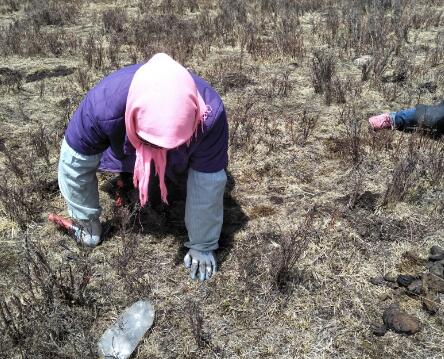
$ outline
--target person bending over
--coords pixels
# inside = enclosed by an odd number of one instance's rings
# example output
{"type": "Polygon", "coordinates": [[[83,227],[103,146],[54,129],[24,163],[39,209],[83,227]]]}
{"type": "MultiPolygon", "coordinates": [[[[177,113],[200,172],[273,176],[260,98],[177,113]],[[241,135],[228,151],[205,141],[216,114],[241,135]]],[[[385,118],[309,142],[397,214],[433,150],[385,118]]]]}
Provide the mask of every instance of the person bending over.
{"type": "Polygon", "coordinates": [[[67,203],[69,214],[82,230],[75,233],[76,240],[84,245],[93,247],[100,243],[102,230],[100,221],[101,207],[99,203],[98,181],[96,174],[97,170],[118,173],[132,173],[134,185],[139,191],[140,205],[145,206],[149,201],[149,184],[156,172],[162,201],[168,204],[168,190],[165,182],[167,178],[174,182],[179,175],[187,174],[185,220],[188,236],[185,246],[189,249],[184,259],[185,266],[191,269],[191,278],[208,279],[216,270],[215,252],[217,248],[223,220],[223,196],[227,178],[225,170],[228,160],[228,125],[223,103],[220,97],[210,85],[165,54],[160,53],[153,56],[147,63],[128,66],[109,75],[88,92],[68,124],[61,147],[58,174],[59,187],[67,203]]]}

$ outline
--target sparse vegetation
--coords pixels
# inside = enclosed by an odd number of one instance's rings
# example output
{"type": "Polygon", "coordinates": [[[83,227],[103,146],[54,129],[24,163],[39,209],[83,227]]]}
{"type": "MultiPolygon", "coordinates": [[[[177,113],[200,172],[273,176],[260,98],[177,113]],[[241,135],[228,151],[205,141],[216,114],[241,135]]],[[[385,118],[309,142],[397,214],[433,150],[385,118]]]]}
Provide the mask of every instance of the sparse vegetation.
{"type": "MultiPolygon", "coordinates": [[[[426,133],[374,132],[365,130],[368,116],[413,106],[418,102],[430,104],[444,99],[444,8],[441,0],[350,0],[252,1],[174,0],[96,1],[68,0],[0,0],[0,103],[0,358],[96,358],[96,341],[124,307],[141,298],[150,299],[156,308],[156,322],[132,357],[137,358],[213,357],[218,358],[322,358],[326,357],[393,358],[438,358],[444,346],[442,293],[425,300],[392,284],[376,287],[368,279],[389,276],[392,271],[402,274],[430,273],[423,257],[433,245],[442,244],[444,205],[444,139],[426,133]],[[183,267],[184,197],[167,207],[139,208],[132,192],[128,196],[129,205],[116,208],[112,195],[102,188],[104,244],[93,250],[82,248],[45,221],[49,212],[67,213],[57,185],[58,152],[66,125],[87,91],[113,70],[132,63],[145,61],[158,52],[166,52],[211,83],[223,97],[229,123],[230,179],[225,196],[224,224],[218,254],[219,273],[204,285],[190,282],[183,267]],[[370,328],[395,301],[424,324],[420,332],[410,337],[389,333],[380,338],[372,336],[370,328]],[[423,311],[421,301],[429,306],[423,311]]],[[[100,185],[114,178],[110,174],[99,174],[100,185]]]]}

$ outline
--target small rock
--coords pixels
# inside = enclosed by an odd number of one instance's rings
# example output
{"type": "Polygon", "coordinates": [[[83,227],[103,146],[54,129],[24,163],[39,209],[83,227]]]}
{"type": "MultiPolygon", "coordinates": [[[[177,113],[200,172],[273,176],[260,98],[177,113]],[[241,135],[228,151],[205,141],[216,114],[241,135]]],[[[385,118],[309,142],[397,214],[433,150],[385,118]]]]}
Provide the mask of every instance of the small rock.
{"type": "Polygon", "coordinates": [[[431,293],[429,293],[422,299],[423,305],[426,311],[433,315],[436,314],[439,309],[439,297],[431,293]]]}
{"type": "Polygon", "coordinates": [[[400,274],[402,275],[398,275],[397,280],[397,282],[400,286],[407,287],[417,278],[411,275],[404,275],[400,274]]]}
{"type": "Polygon", "coordinates": [[[395,272],[391,271],[387,272],[384,276],[384,278],[386,281],[395,283],[397,280],[397,276],[398,276],[395,272]]]}
{"type": "Polygon", "coordinates": [[[430,261],[440,261],[444,259],[444,254],[436,254],[434,255],[430,255],[429,258],[430,261]]]}
{"type": "Polygon", "coordinates": [[[370,277],[370,282],[374,285],[380,285],[384,284],[384,278],[382,277],[372,277],[371,279],[370,277]]]}
{"type": "Polygon", "coordinates": [[[399,304],[392,304],[384,311],[383,315],[383,319],[384,323],[387,328],[399,333],[410,335],[417,333],[420,329],[420,323],[418,319],[413,316],[408,314],[405,312],[400,310],[399,304]]]}
{"type": "Polygon", "coordinates": [[[429,260],[432,261],[440,261],[444,259],[444,249],[436,245],[431,247],[430,252],[429,260]]]}
{"type": "Polygon", "coordinates": [[[444,254],[444,249],[441,247],[437,245],[435,245],[430,248],[430,254],[434,255],[435,254],[444,254]]]}
{"type": "Polygon", "coordinates": [[[424,287],[425,287],[429,290],[436,293],[444,293],[444,279],[435,275],[431,273],[426,273],[428,274],[425,274],[423,279],[424,281],[424,287]]]}
{"type": "Polygon", "coordinates": [[[429,268],[429,272],[439,277],[444,278],[444,267],[440,262],[436,262],[429,268]]]}
{"type": "Polygon", "coordinates": [[[377,325],[375,324],[371,326],[371,330],[374,335],[379,336],[383,336],[385,335],[387,331],[387,327],[384,325],[377,325]]]}
{"type": "Polygon", "coordinates": [[[369,55],[365,55],[358,58],[353,61],[355,65],[359,67],[360,68],[365,67],[363,66],[368,66],[373,59],[373,57],[369,55]]]}
{"type": "Polygon", "coordinates": [[[422,287],[422,280],[418,279],[416,280],[414,280],[407,288],[410,293],[419,295],[421,293],[422,287]]]}

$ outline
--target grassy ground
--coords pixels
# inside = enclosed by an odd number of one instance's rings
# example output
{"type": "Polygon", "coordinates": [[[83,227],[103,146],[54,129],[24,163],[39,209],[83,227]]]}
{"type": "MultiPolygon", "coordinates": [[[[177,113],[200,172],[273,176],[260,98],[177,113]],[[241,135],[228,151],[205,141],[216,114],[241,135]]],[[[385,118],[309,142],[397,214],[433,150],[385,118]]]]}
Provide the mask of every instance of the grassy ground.
{"type": "MultiPolygon", "coordinates": [[[[426,271],[424,263],[431,245],[444,245],[444,141],[415,133],[388,132],[374,133],[366,128],[369,115],[425,103],[435,103],[444,98],[444,7],[440,1],[350,0],[333,1],[218,1],[204,0],[168,1],[27,1],[0,1],[0,48],[2,63],[0,70],[0,204],[0,304],[0,358],[96,358],[96,341],[124,308],[142,297],[151,300],[156,309],[155,323],[135,352],[133,358],[383,358],[442,358],[444,354],[444,320],[443,295],[437,297],[439,311],[433,315],[424,310],[420,295],[408,295],[406,289],[372,285],[369,279],[387,274],[419,274],[426,271]],[[225,197],[225,221],[218,254],[220,273],[204,284],[190,281],[182,264],[184,239],[183,202],[159,211],[133,215],[124,209],[113,209],[112,200],[102,191],[103,219],[108,230],[104,244],[93,250],[81,248],[46,222],[48,212],[67,213],[56,184],[58,152],[65,125],[86,91],[107,74],[127,64],[145,61],[156,52],[165,51],[210,82],[222,95],[230,121],[230,184],[225,197]],[[381,323],[383,310],[394,302],[421,320],[422,330],[411,337],[389,332],[381,338],[372,334],[371,325],[381,323]]],[[[100,174],[100,183],[105,183],[111,176],[100,174]]]]}

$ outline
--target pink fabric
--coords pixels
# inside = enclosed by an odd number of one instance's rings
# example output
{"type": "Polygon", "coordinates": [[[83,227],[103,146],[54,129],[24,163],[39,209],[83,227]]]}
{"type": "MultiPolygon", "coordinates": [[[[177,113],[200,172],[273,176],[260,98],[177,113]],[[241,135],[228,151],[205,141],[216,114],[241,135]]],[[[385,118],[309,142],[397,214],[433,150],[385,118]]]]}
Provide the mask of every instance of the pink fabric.
{"type": "Polygon", "coordinates": [[[391,118],[389,113],[385,113],[380,115],[374,116],[369,118],[369,123],[372,128],[372,129],[376,130],[393,128],[393,126],[391,118]]]}
{"type": "Polygon", "coordinates": [[[142,207],[148,200],[148,187],[150,175],[150,165],[153,160],[159,180],[162,200],[167,203],[167,191],[164,180],[167,155],[167,150],[177,147],[191,140],[198,126],[204,119],[206,115],[206,106],[199,93],[192,77],[186,69],[166,54],[161,53],[155,55],[136,72],[130,86],[126,106],[125,118],[126,132],[129,140],[136,150],[136,159],[133,178],[135,187],[139,187],[139,196],[142,207]],[[142,142],[139,138],[163,148],[156,149],[142,142]]]}

